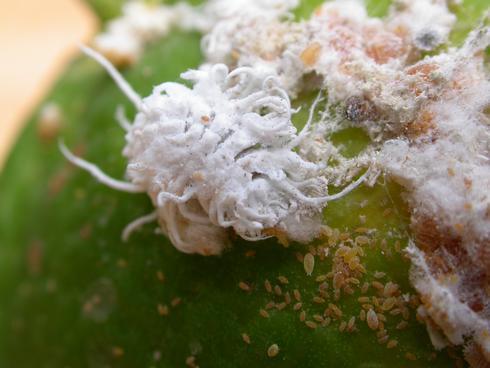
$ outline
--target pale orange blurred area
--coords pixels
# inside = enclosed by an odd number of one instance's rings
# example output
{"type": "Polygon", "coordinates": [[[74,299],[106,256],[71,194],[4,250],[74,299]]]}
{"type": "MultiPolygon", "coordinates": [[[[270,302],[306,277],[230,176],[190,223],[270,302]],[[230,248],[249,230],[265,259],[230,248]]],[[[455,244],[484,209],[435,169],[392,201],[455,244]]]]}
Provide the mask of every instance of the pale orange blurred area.
{"type": "Polygon", "coordinates": [[[95,16],[82,0],[0,0],[0,170],[3,165],[7,155],[23,127],[25,121],[62,72],[72,57],[78,53],[78,44],[89,41],[93,36],[97,28],[97,21],[95,16]]]}

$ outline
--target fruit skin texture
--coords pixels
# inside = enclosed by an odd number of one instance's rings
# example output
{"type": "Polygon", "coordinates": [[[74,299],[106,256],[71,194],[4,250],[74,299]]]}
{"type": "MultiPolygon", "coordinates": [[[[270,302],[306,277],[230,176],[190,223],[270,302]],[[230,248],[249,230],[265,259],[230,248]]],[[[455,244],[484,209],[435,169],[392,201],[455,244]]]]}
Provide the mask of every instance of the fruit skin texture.
{"type": "MultiPolygon", "coordinates": [[[[200,367],[248,367],[390,367],[394,366],[443,367],[453,364],[444,351],[433,361],[427,361],[432,349],[424,327],[416,322],[413,310],[408,329],[401,332],[389,327],[390,338],[398,339],[398,348],[390,349],[378,344],[375,333],[359,321],[357,333],[339,333],[337,324],[313,330],[300,321],[298,312],[290,306],[282,310],[270,310],[266,319],[258,312],[273,298],[263,287],[265,279],[279,285],[278,276],[286,276],[289,284],[280,286],[284,292],[299,289],[308,318],[325,309],[311,301],[318,287],[315,278],[331,269],[329,262],[316,262],[312,277],[308,277],[295,255],[296,251],[308,252],[303,246],[294,245],[286,249],[273,241],[252,244],[236,240],[232,250],[218,258],[182,255],[164,237],[153,234],[153,227],[146,226],[126,243],[120,241],[121,230],[133,218],[151,211],[151,204],[146,197],[115,192],[97,183],[87,173],[69,166],[59,152],[55,140],[39,139],[36,125],[39,113],[35,113],[10,157],[0,179],[0,366],[11,367],[179,367],[192,355],[200,367]],[[280,353],[271,360],[266,351],[273,343],[278,345],[280,353]],[[419,360],[406,360],[406,353],[414,354],[419,360]],[[239,287],[241,281],[251,288],[248,292],[239,287]],[[250,337],[250,344],[243,342],[242,333],[250,337]]],[[[103,70],[91,60],[81,58],[73,63],[47,99],[61,107],[63,119],[61,136],[76,151],[115,177],[123,177],[125,163],[120,153],[124,144],[123,133],[112,118],[117,105],[124,104],[129,114],[132,109],[103,70]]],[[[408,220],[397,188],[391,185],[386,192],[384,187],[364,188],[329,206],[324,215],[331,227],[354,229],[359,226],[359,215],[366,215],[366,227],[376,227],[378,240],[386,238],[389,231],[397,230],[404,235],[408,220]],[[383,216],[391,197],[395,203],[396,216],[383,216]],[[359,205],[365,198],[370,200],[363,209],[359,205]]],[[[143,95],[148,95],[155,83],[178,80],[180,72],[200,64],[199,35],[176,32],[151,46],[137,65],[125,71],[126,78],[143,95]]],[[[368,272],[383,271],[405,291],[413,293],[408,283],[408,262],[396,251],[392,257],[383,256],[379,248],[366,249],[364,261],[368,272]]],[[[459,25],[454,40],[459,41],[485,7],[484,0],[466,2],[459,12],[469,23],[459,25]]],[[[346,154],[359,150],[367,141],[361,131],[348,131],[337,135],[336,140],[346,146],[346,154]]],[[[90,0],[106,20],[122,1],[90,0]]],[[[337,304],[348,318],[360,310],[354,298],[343,297],[337,304]]],[[[303,1],[298,15],[307,15],[319,1],[303,1]]],[[[382,14],[386,2],[373,2],[375,14],[382,14]]],[[[304,96],[296,103],[308,105],[312,96],[304,96]]],[[[296,115],[298,126],[305,122],[305,113],[296,115]]],[[[394,248],[394,240],[389,237],[388,246],[394,248]]]]}

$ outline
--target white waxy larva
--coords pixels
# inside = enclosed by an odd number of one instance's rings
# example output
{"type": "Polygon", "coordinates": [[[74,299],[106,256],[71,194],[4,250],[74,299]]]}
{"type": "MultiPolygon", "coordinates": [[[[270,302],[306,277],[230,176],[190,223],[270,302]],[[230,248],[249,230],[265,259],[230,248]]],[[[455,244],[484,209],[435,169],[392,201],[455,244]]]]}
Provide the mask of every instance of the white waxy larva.
{"type": "Polygon", "coordinates": [[[154,88],[152,95],[142,99],[104,57],[90,49],[83,47],[83,51],[102,65],[138,110],[134,123],[130,124],[119,111],[120,125],[127,130],[124,154],[128,159],[127,175],[131,182],[124,182],[110,178],[95,165],[76,157],[61,143],[61,149],[66,158],[76,165],[88,171],[101,182],[115,189],[134,193],[147,192],[156,208],[154,212],[135,221],[128,226],[123,235],[126,240],[131,232],[143,224],[156,219],[175,247],[183,252],[210,255],[220,254],[228,244],[227,228],[231,228],[244,239],[254,241],[270,237],[266,229],[277,229],[286,233],[290,239],[302,242],[309,241],[321,232],[321,213],[327,202],[341,198],[365,181],[366,173],[334,196],[327,193],[327,179],[321,175],[322,165],[304,160],[294,149],[308,133],[313,117],[312,112],[305,128],[298,135],[291,121],[293,110],[288,96],[274,76],[264,76],[252,68],[239,68],[230,72],[225,65],[219,64],[183,73],[181,77],[193,83],[192,88],[176,83],[164,83],[154,88]]]}

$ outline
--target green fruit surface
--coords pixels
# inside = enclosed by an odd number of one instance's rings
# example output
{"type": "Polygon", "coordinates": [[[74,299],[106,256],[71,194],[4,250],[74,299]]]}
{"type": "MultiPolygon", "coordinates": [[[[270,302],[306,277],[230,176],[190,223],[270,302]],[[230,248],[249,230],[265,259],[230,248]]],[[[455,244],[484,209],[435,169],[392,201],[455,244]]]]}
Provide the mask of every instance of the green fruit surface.
{"type": "MultiPolygon", "coordinates": [[[[351,296],[343,295],[336,304],[343,310],[343,318],[326,327],[308,328],[293,308],[295,301],[282,310],[271,309],[269,319],[258,313],[270,301],[282,302],[285,298],[268,293],[264,287],[265,279],[281,286],[283,294],[299,289],[307,321],[327,307],[312,301],[318,287],[317,276],[330,272],[331,260],[317,260],[312,276],[307,276],[296,254],[308,252],[308,246],[294,244],[287,249],[273,241],[254,243],[235,240],[233,248],[220,257],[189,256],[178,252],[164,236],[154,234],[154,226],[149,225],[134,234],[127,244],[120,240],[121,231],[128,222],[153,210],[150,201],[145,195],[131,195],[114,191],[99,184],[85,172],[69,165],[59,152],[56,141],[41,141],[35,128],[39,113],[35,113],[13,151],[0,177],[0,367],[24,368],[35,367],[184,367],[188,356],[194,356],[199,367],[447,367],[455,364],[445,351],[435,357],[424,327],[415,320],[415,311],[411,310],[408,328],[400,332],[395,327],[402,319],[390,315],[386,324],[390,339],[398,340],[398,347],[391,349],[378,343],[376,334],[357,318],[355,333],[339,332],[340,323],[359,314],[359,289],[351,296]],[[267,348],[275,343],[281,348],[277,357],[268,357],[267,348]],[[244,291],[238,287],[240,282],[246,282],[252,290],[244,291]],[[280,285],[278,276],[285,276],[290,284],[280,285]],[[252,343],[246,344],[242,339],[243,332],[249,335],[252,343]],[[406,358],[407,352],[416,355],[415,362],[406,358]],[[170,309],[167,316],[161,315],[165,305],[170,309]]],[[[130,113],[134,111],[101,67],[88,58],[82,57],[73,62],[45,101],[58,103],[63,113],[62,135],[67,145],[114,177],[124,177],[125,163],[121,153],[125,136],[114,119],[114,110],[122,103],[130,113]]],[[[325,221],[330,227],[353,234],[360,226],[377,229],[361,260],[368,272],[361,283],[374,281],[374,271],[386,272],[383,282],[390,280],[399,284],[403,292],[414,293],[408,282],[409,261],[395,249],[396,241],[406,247],[408,218],[397,186],[389,184],[359,189],[343,199],[329,205],[325,211],[325,221]],[[388,242],[384,250],[379,246],[384,238],[388,242]],[[366,224],[361,223],[360,216],[366,216],[366,224]]],[[[142,96],[149,94],[153,86],[164,81],[178,81],[181,72],[198,66],[202,60],[198,34],[173,32],[170,36],[149,46],[138,64],[124,71],[124,75],[142,96]]],[[[474,25],[485,6],[486,0],[466,1],[456,10],[461,20],[452,40],[459,42],[474,25]]],[[[352,155],[366,145],[368,138],[361,132],[353,129],[336,134],[333,140],[344,147],[345,155],[352,155]]],[[[88,0],[104,21],[118,13],[122,0],[88,0]]],[[[295,103],[304,107],[294,120],[299,126],[304,124],[310,96],[304,96],[295,103]]],[[[372,0],[368,3],[372,14],[383,15],[389,2],[372,0]]],[[[302,1],[297,14],[304,17],[321,1],[302,1]]]]}

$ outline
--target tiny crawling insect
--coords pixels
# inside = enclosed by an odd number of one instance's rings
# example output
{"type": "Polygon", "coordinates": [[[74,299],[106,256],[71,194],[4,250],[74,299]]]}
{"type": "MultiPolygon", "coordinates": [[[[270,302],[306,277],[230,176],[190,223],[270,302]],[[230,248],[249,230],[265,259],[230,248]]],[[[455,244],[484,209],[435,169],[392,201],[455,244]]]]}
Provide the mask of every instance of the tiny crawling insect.
{"type": "Polygon", "coordinates": [[[279,346],[277,344],[273,344],[268,348],[267,353],[268,357],[272,358],[276,357],[279,353],[279,346]]]}
{"type": "Polygon", "coordinates": [[[95,165],[75,156],[60,141],[60,150],[69,161],[92,174],[97,180],[114,189],[132,193],[148,193],[155,207],[155,211],[132,222],[123,232],[123,239],[127,240],[132,232],[148,222],[158,221],[163,232],[180,252],[207,255],[218,255],[229,245],[227,229],[231,228],[244,239],[254,241],[271,237],[263,231],[274,227],[283,230],[291,240],[308,242],[321,232],[321,211],[329,202],[343,197],[363,183],[368,172],[336,194],[327,195],[328,180],[321,175],[322,165],[306,161],[293,150],[307,137],[313,119],[314,111],[320,100],[320,94],[312,106],[305,128],[297,134],[291,120],[293,112],[289,97],[274,76],[265,77],[252,68],[240,67],[230,72],[225,65],[219,64],[188,71],[180,76],[191,83],[193,88],[177,83],[164,83],[154,88],[151,95],[142,99],[108,60],[93,50],[82,46],[82,50],[105,68],[122,91],[138,110],[134,123],[130,123],[120,111],[118,115],[119,124],[126,130],[126,146],[123,153],[128,159],[127,174],[129,182],[119,181],[108,176],[95,165]]]}
{"type": "Polygon", "coordinates": [[[304,269],[307,275],[310,276],[312,275],[314,268],[315,263],[315,259],[313,255],[311,253],[307,253],[304,257],[304,269]]]}

